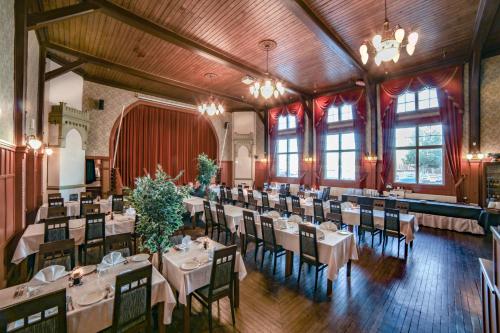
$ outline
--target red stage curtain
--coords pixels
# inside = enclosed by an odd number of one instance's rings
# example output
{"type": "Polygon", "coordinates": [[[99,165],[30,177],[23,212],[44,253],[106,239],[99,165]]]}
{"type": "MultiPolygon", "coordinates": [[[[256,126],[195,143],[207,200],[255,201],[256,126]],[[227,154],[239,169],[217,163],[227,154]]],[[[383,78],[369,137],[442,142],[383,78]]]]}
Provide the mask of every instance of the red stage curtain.
{"type": "MultiPolygon", "coordinates": [[[[446,160],[456,186],[461,182],[462,177],[461,172],[462,123],[463,111],[463,70],[462,66],[458,66],[420,74],[414,77],[397,79],[385,82],[381,86],[380,97],[383,137],[383,155],[380,190],[384,189],[386,184],[390,182],[388,178],[392,174],[393,164],[393,153],[394,129],[396,114],[397,96],[407,90],[417,91],[425,87],[436,87],[438,91],[440,117],[443,125],[446,156],[446,160]]],[[[456,187],[456,194],[458,199],[461,200],[460,188],[456,187]]]]}
{"type": "Polygon", "coordinates": [[[366,99],[364,89],[356,89],[334,95],[318,97],[314,101],[314,123],[316,135],[316,149],[315,182],[317,186],[321,185],[323,164],[323,150],[325,146],[328,126],[326,114],[328,109],[334,105],[340,105],[345,103],[353,105],[354,129],[356,141],[356,147],[359,147],[358,156],[359,171],[357,176],[360,188],[364,186],[367,175],[363,168],[364,161],[364,157],[366,150],[366,135],[365,131],[366,119],[366,99]]]}
{"type": "Polygon", "coordinates": [[[194,181],[197,175],[196,162],[197,154],[204,153],[213,159],[217,158],[217,139],[209,120],[202,116],[192,113],[170,110],[147,105],[138,105],[125,115],[119,138],[116,166],[120,169],[121,175],[125,186],[133,187],[136,177],[145,176],[145,170],[153,175],[159,163],[167,173],[173,177],[183,170],[185,174],[179,179],[178,184],[194,181]]]}
{"type": "Polygon", "coordinates": [[[296,102],[285,106],[273,108],[269,110],[268,115],[270,151],[269,162],[268,167],[269,165],[268,173],[269,179],[273,179],[277,175],[274,168],[276,155],[275,153],[277,134],[277,126],[279,116],[294,115],[296,118],[296,133],[298,142],[299,158],[299,174],[299,181],[302,185],[305,176],[303,160],[304,132],[304,112],[305,114],[304,105],[300,102],[296,102]]]}

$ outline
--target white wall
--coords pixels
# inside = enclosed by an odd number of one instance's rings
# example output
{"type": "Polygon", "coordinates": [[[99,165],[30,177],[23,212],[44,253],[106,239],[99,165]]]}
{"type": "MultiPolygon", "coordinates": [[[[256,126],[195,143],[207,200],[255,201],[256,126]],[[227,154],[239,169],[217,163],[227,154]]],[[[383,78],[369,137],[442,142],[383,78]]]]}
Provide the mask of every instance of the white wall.
{"type": "MultiPolygon", "coordinates": [[[[48,97],[49,105],[55,105],[65,101],[70,107],[82,110],[83,90],[83,78],[72,72],[70,72],[46,82],[45,89],[48,97]]],[[[47,71],[53,70],[60,67],[59,65],[49,60],[47,62],[47,71]]]]}

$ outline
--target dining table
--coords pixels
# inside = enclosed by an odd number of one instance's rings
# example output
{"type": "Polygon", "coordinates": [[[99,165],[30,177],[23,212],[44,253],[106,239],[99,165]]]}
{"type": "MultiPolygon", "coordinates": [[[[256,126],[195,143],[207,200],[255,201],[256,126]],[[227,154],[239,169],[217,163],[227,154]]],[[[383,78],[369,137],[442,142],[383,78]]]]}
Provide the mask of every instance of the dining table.
{"type": "MultiPolygon", "coordinates": [[[[108,295],[101,300],[91,305],[80,305],[83,296],[100,290],[105,291],[107,287],[114,287],[117,275],[129,271],[143,267],[150,264],[149,260],[137,262],[133,261],[132,257],[128,257],[126,262],[111,267],[102,272],[95,271],[82,277],[82,284],[74,287],[70,282],[67,275],[53,282],[43,283],[33,279],[26,283],[0,290],[0,308],[11,306],[27,300],[32,297],[36,297],[66,288],[68,310],[66,314],[67,320],[67,333],[88,333],[99,332],[111,326],[113,318],[114,299],[113,295],[108,295]],[[15,292],[23,289],[22,293],[15,292]]],[[[159,309],[158,321],[161,333],[165,331],[165,326],[171,323],[173,310],[176,305],[176,298],[167,280],[153,266],[152,273],[151,306],[158,305],[159,309]]]]}
{"type": "MultiPolygon", "coordinates": [[[[64,201],[64,205],[66,208],[66,216],[73,217],[80,217],[80,201],[64,201]]],[[[94,204],[100,204],[100,213],[110,213],[112,205],[111,203],[111,199],[94,199],[94,204]]],[[[35,219],[35,223],[39,223],[42,220],[46,219],[48,214],[48,203],[44,203],[38,210],[35,219]]]]}
{"type": "MultiPolygon", "coordinates": [[[[212,263],[208,258],[210,258],[210,252],[225,247],[224,245],[205,237],[202,237],[197,240],[191,241],[185,248],[180,250],[173,247],[167,252],[163,254],[163,274],[169,283],[178,293],[178,302],[184,306],[184,332],[190,332],[190,307],[188,295],[197,289],[205,286],[210,283],[210,279],[212,267],[212,263]],[[199,260],[199,266],[192,269],[183,269],[183,263],[190,262],[194,260],[199,260]],[[205,240],[207,243],[207,250],[203,244],[205,240]],[[207,258],[205,261],[201,258],[207,258]]],[[[241,254],[237,251],[235,260],[234,281],[234,289],[235,307],[239,307],[239,282],[245,278],[247,273],[241,254]]]]}
{"type": "MultiPolygon", "coordinates": [[[[40,244],[44,243],[45,223],[37,223],[35,224],[28,225],[18,243],[11,261],[13,264],[18,264],[30,255],[38,252],[40,244]]],[[[105,216],[105,236],[126,233],[130,233],[134,231],[135,225],[135,214],[127,214],[129,213],[120,214],[114,213],[112,219],[111,214],[105,216]]],[[[73,219],[69,220],[69,238],[75,239],[75,245],[83,244],[85,237],[85,218],[73,219]]]]}

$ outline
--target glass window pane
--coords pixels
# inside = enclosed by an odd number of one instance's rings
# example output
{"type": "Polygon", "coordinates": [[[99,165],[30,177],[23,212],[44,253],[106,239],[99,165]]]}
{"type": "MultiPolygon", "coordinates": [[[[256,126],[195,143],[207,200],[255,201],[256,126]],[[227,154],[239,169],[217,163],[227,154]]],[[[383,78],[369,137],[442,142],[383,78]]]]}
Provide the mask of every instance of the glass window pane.
{"type": "Polygon", "coordinates": [[[356,169],[355,156],[355,152],[342,152],[341,159],[341,179],[344,180],[355,180],[356,169]]]}
{"type": "Polygon", "coordinates": [[[355,149],[355,137],[354,132],[349,132],[351,133],[342,133],[341,136],[341,148],[342,150],[355,149]]]}
{"type": "Polygon", "coordinates": [[[298,177],[299,175],[299,163],[298,154],[289,154],[289,172],[288,176],[291,177],[298,177]]]}
{"type": "Polygon", "coordinates": [[[419,109],[425,109],[434,108],[438,107],[437,92],[436,88],[425,88],[418,92],[419,105],[419,109]]]}
{"type": "Polygon", "coordinates": [[[277,168],[277,175],[282,177],[286,177],[287,175],[287,155],[285,154],[280,154],[278,155],[277,168]]]}
{"type": "Polygon", "coordinates": [[[288,127],[289,129],[296,128],[296,120],[295,116],[293,116],[289,115],[288,118],[288,127]]]}
{"type": "Polygon", "coordinates": [[[333,107],[333,106],[329,108],[327,112],[327,121],[328,123],[337,122],[339,121],[339,112],[338,107],[333,107]]]}
{"type": "Polygon", "coordinates": [[[326,142],[326,150],[339,150],[339,135],[337,134],[330,134],[332,135],[327,135],[326,142]]]}
{"type": "Polygon", "coordinates": [[[397,149],[395,156],[395,182],[402,183],[416,183],[416,149],[397,149]]]}
{"type": "Polygon", "coordinates": [[[409,127],[407,128],[396,128],[395,134],[396,140],[396,147],[403,147],[416,146],[416,128],[414,127],[409,127]]]}
{"type": "Polygon", "coordinates": [[[332,179],[338,179],[339,177],[339,153],[335,152],[330,152],[332,153],[326,153],[325,168],[325,178],[332,179]]]}
{"type": "Polygon", "coordinates": [[[352,106],[349,104],[343,104],[341,108],[341,120],[345,121],[347,120],[351,120],[353,119],[352,112],[352,106]]]}
{"type": "Polygon", "coordinates": [[[298,144],[297,139],[291,139],[287,140],[289,141],[289,152],[298,152],[298,144]]]}
{"type": "Polygon", "coordinates": [[[443,153],[442,148],[437,148],[433,149],[423,149],[419,150],[419,183],[424,184],[431,184],[436,185],[443,184],[443,153]]]}
{"type": "Polygon", "coordinates": [[[285,139],[281,139],[283,140],[278,140],[278,148],[277,152],[280,153],[286,153],[287,151],[287,140],[285,139]]]}
{"type": "Polygon", "coordinates": [[[282,130],[287,128],[286,117],[282,116],[281,115],[278,119],[278,130],[282,130]]]}
{"type": "Polygon", "coordinates": [[[438,145],[442,145],[443,138],[442,131],[442,125],[440,124],[436,124],[438,125],[419,126],[419,146],[438,145]]]}

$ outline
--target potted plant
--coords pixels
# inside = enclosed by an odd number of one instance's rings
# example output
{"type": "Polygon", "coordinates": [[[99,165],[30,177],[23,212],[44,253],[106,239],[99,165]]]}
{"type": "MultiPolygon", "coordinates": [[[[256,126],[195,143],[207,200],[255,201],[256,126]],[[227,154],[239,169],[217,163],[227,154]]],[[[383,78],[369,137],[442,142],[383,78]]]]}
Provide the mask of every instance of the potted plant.
{"type": "Polygon", "coordinates": [[[216,175],[218,170],[218,166],[216,164],[215,160],[210,159],[206,154],[202,153],[202,154],[198,155],[197,159],[198,163],[197,162],[198,173],[197,180],[200,184],[200,191],[204,191],[206,193],[208,188],[212,181],[212,180],[216,175]]]}
{"type": "Polygon", "coordinates": [[[136,228],[136,233],[143,239],[140,249],[142,250],[146,249],[151,253],[157,253],[158,257],[158,269],[162,273],[162,255],[167,249],[171,247],[170,238],[173,234],[183,226],[182,214],[186,211],[182,200],[190,195],[187,187],[181,186],[177,186],[173,183],[184,173],[182,171],[177,177],[173,178],[164,172],[160,165],[158,165],[154,179],[149,174],[143,177],[138,177],[135,182],[135,189],[131,192],[130,201],[140,218],[136,228]]]}

